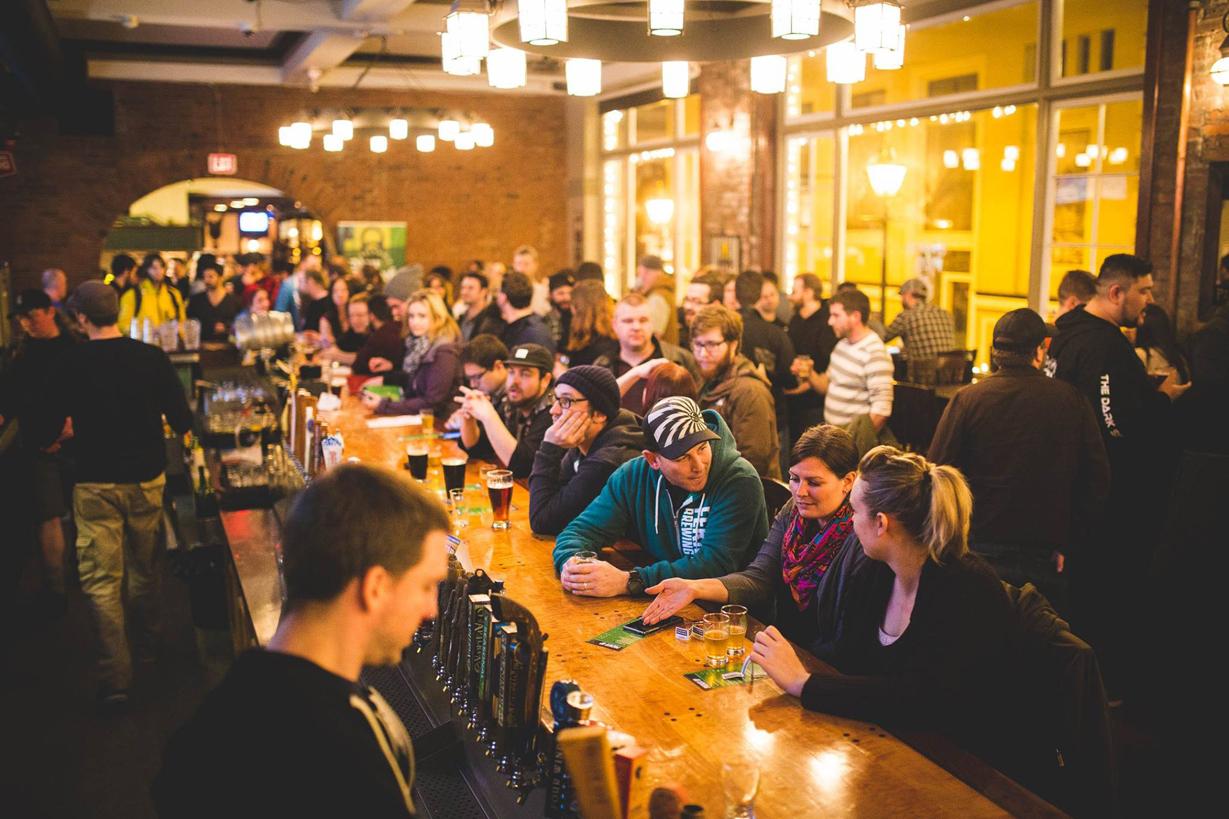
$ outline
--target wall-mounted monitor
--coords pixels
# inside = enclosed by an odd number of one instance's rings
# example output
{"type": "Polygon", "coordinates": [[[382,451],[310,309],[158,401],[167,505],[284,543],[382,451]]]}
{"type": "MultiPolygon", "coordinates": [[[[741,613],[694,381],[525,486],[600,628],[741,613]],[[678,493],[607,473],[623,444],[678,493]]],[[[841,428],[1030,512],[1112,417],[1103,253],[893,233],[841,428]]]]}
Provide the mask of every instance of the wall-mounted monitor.
{"type": "Polygon", "coordinates": [[[269,232],[270,218],[266,211],[243,211],[239,213],[239,230],[242,235],[266,236],[269,232]]]}

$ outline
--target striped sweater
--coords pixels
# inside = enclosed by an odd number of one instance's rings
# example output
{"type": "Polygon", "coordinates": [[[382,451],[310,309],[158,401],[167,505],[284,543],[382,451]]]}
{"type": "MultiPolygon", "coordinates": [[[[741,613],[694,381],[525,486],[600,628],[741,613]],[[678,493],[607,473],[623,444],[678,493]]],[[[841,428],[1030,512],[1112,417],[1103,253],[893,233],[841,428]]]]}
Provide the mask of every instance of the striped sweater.
{"type": "Polygon", "coordinates": [[[842,338],[832,352],[827,371],[829,385],[824,404],[824,418],[826,423],[841,426],[845,425],[858,416],[872,414],[886,417],[891,415],[893,396],[893,364],[880,337],[873,332],[869,332],[858,342],[854,343],[842,338]]]}

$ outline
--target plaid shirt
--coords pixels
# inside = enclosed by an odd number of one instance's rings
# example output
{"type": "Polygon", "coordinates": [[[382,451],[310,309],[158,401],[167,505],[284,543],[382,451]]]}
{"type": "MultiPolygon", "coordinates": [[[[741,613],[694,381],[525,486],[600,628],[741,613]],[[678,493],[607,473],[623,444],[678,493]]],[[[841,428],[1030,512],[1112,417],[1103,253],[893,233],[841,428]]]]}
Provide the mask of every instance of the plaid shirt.
{"type": "Polygon", "coordinates": [[[953,320],[949,313],[936,305],[923,303],[912,309],[905,310],[898,314],[886,329],[885,341],[899,336],[904,344],[904,352],[907,357],[914,360],[934,359],[938,353],[955,350],[953,320]]]}

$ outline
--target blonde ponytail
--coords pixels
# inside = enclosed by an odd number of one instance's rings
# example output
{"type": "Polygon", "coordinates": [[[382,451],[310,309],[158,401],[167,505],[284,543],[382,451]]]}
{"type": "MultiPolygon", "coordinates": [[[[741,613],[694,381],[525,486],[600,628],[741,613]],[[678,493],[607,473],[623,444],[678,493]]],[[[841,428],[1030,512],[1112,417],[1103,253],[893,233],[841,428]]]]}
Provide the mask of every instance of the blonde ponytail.
{"type": "Polygon", "coordinates": [[[973,503],[971,493],[961,473],[952,466],[936,466],[917,453],[906,453],[889,446],[879,446],[869,451],[859,464],[859,478],[864,486],[863,496],[872,513],[883,513],[896,518],[912,538],[926,548],[931,559],[938,563],[962,557],[968,550],[968,537],[973,503]]]}

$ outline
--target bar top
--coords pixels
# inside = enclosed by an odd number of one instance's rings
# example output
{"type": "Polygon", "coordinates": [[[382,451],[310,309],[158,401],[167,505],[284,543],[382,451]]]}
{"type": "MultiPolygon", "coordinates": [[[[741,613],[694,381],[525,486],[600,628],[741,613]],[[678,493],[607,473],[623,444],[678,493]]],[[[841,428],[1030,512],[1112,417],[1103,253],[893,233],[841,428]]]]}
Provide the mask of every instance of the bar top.
{"type": "MultiPolygon", "coordinates": [[[[647,599],[578,597],[562,591],[551,563],[552,539],[533,536],[528,523],[526,490],[520,484],[514,489],[510,530],[491,530],[485,492],[477,488],[480,464],[472,460],[466,477],[471,506],[487,505],[486,517],[472,516],[457,553],[467,570],[481,568],[506,583],[506,594],[534,612],[545,634],[549,658],[544,697],[554,680],[573,679],[596,698],[593,718],[634,736],[640,746],[678,752],[665,774],[685,787],[690,798],[720,812],[722,762],[737,750],[757,758],[762,774],[756,814],[762,817],[800,817],[839,813],[866,816],[920,815],[973,817],[1008,815],[1005,810],[878,726],[807,711],[765,677],[749,685],[702,690],[682,675],[703,668],[702,643],[676,640],[672,630],[657,633],[618,652],[585,642],[605,630],[639,616],[647,599]]],[[[275,630],[281,599],[273,547],[279,537],[273,512],[225,513],[224,522],[256,633],[263,646],[275,630]]],[[[321,414],[331,427],[345,435],[345,455],[404,472],[406,428],[368,429],[366,412],[352,396],[338,412],[321,414]]],[[[703,613],[694,605],[681,614],[695,619],[703,613]]],[[[804,655],[804,660],[819,668],[819,661],[804,655]]]]}

